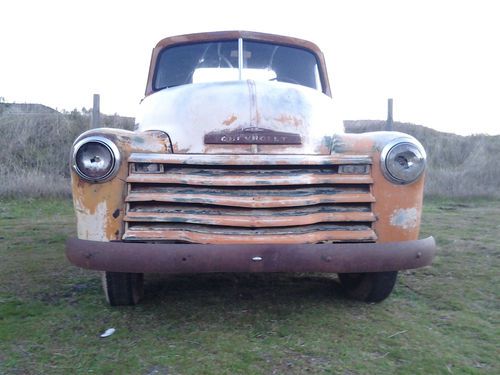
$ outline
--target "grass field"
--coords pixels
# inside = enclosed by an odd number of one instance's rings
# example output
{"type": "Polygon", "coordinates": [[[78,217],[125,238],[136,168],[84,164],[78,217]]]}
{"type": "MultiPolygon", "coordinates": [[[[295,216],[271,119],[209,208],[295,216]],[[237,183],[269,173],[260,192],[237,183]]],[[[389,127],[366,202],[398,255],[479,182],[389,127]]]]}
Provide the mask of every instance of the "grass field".
{"type": "Polygon", "coordinates": [[[439,254],[433,266],[419,270],[402,272],[394,294],[384,303],[373,305],[350,301],[343,297],[334,276],[285,274],[279,275],[213,275],[171,276],[147,275],[145,301],[137,307],[110,308],[105,304],[98,273],[81,270],[69,265],[64,255],[64,240],[76,231],[70,202],[66,200],[0,200],[0,374],[257,374],[302,374],[306,373],[363,374],[391,373],[412,374],[500,374],[499,345],[500,278],[499,265],[500,201],[431,200],[426,202],[422,236],[434,234],[439,246],[439,254]],[[116,327],[116,333],[108,338],[99,338],[99,334],[109,327],[116,327]]]}

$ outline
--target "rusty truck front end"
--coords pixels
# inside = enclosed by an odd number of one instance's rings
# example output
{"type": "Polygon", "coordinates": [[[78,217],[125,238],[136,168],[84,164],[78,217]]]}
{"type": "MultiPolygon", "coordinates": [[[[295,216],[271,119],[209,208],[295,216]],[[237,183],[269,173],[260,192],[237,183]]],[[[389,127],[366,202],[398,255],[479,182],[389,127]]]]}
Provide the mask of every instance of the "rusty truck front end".
{"type": "Polygon", "coordinates": [[[189,35],[164,39],[154,48],[147,88],[134,132],[106,129],[95,129],[81,135],[75,142],[72,153],[72,174],[73,196],[78,226],[78,238],[68,240],[66,253],[71,262],[81,267],[103,271],[104,290],[110,304],[134,304],[140,299],[143,273],[250,272],[335,272],[349,295],[367,301],[379,301],[387,297],[393,288],[398,270],[421,267],[430,264],[435,252],[434,239],[419,239],[426,154],[420,143],[409,135],[395,132],[344,134],[330,92],[323,56],[314,44],[297,39],[240,31],[189,35]]]}

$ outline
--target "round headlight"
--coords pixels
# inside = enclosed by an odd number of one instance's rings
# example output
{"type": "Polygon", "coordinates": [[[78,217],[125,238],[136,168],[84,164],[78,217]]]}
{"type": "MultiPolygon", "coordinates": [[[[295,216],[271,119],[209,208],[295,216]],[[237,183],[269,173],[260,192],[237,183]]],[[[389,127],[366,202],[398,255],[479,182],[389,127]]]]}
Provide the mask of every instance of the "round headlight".
{"type": "Polygon", "coordinates": [[[410,140],[395,140],[384,147],[381,154],[381,164],[383,172],[386,178],[395,183],[402,184],[408,184],[417,180],[421,175],[425,169],[426,163],[426,154],[424,149],[418,142],[410,140]]]}
{"type": "Polygon", "coordinates": [[[103,137],[92,136],[81,140],[75,144],[73,154],[73,168],[78,175],[84,179],[94,182],[103,182],[108,180],[114,176],[119,168],[120,156],[118,149],[115,144],[108,139],[103,137]]]}

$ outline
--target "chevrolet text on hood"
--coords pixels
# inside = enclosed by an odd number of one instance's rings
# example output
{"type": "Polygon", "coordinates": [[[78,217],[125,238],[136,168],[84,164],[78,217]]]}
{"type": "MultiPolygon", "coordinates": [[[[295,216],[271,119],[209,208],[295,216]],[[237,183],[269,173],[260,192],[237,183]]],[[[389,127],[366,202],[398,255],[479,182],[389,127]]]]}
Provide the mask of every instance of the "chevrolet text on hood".
{"type": "Polygon", "coordinates": [[[399,270],[422,267],[430,264],[436,251],[433,237],[419,239],[426,154],[421,144],[411,136],[396,132],[345,134],[332,98],[323,55],[314,43],[288,37],[243,31],[230,31],[177,36],[164,39],[153,49],[145,96],[136,119],[135,132],[104,128],[91,130],[78,137],[73,146],[71,165],[73,199],[77,220],[78,237],[68,240],[66,251],[69,261],[80,267],[102,271],[104,291],[110,305],[135,305],[143,295],[143,273],[270,272],[336,272],[347,296],[364,301],[378,302],[388,297],[394,287],[399,270]]]}

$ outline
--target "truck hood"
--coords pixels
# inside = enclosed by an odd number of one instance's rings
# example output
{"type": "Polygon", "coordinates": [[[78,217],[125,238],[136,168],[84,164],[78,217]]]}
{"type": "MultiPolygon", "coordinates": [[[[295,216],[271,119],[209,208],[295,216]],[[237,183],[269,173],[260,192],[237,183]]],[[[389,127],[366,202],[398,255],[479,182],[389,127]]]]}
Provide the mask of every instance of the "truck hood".
{"type": "Polygon", "coordinates": [[[137,131],[161,130],[169,135],[174,153],[248,153],[291,154],[329,154],[331,150],[332,134],[343,132],[343,126],[331,98],[320,92],[303,86],[280,82],[261,82],[249,80],[225,82],[189,84],[165,89],[148,96],[142,101],[137,118],[137,131]]]}

